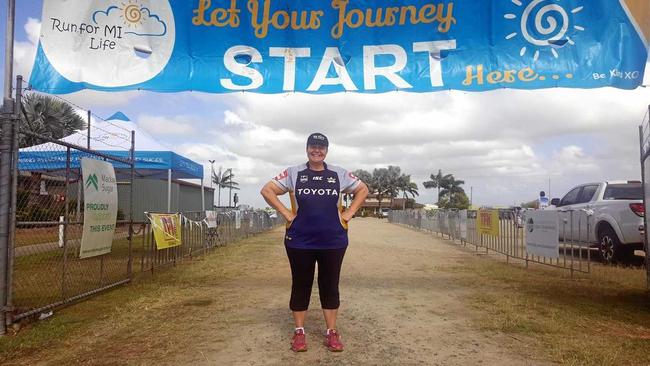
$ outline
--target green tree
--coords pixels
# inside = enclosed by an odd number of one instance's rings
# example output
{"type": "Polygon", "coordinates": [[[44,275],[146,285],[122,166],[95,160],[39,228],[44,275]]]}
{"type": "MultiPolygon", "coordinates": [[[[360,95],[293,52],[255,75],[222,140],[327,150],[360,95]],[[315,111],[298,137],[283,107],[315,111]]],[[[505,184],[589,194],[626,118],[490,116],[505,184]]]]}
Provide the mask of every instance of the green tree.
{"type": "Polygon", "coordinates": [[[444,177],[442,182],[440,186],[441,190],[439,192],[439,200],[445,196],[452,195],[460,193],[464,194],[464,190],[461,186],[465,183],[461,180],[456,180],[452,174],[449,174],[444,177]]]}
{"type": "Polygon", "coordinates": [[[381,214],[382,203],[387,199],[391,200],[399,196],[401,191],[406,199],[409,195],[413,197],[419,194],[417,184],[411,181],[410,175],[402,174],[400,166],[389,166],[386,168],[375,168],[372,173],[360,169],[354,171],[353,174],[363,181],[368,187],[370,194],[375,195],[379,203],[378,214],[381,214]]]}
{"type": "Polygon", "coordinates": [[[469,208],[469,200],[462,186],[465,181],[458,180],[451,174],[443,175],[440,169],[436,175],[431,174],[431,180],[423,183],[424,187],[428,189],[433,188],[438,188],[438,200],[437,205],[441,208],[452,209],[450,208],[461,209],[465,209],[469,208]]]}
{"type": "Polygon", "coordinates": [[[369,172],[365,170],[361,169],[356,169],[358,170],[353,171],[353,174],[362,181],[368,186],[369,192],[370,194],[374,194],[373,179],[372,174],[369,172]]]}
{"type": "MultiPolygon", "coordinates": [[[[363,182],[365,183],[368,188],[369,192],[369,194],[375,194],[375,191],[373,183],[373,178],[371,173],[365,170],[361,169],[356,169],[358,170],[353,171],[353,174],[363,182]]],[[[347,204],[349,197],[350,199],[350,195],[346,194],[344,195],[347,204]]]]}
{"type": "Polygon", "coordinates": [[[437,196],[438,202],[440,199],[440,195],[441,185],[442,185],[445,178],[442,173],[440,169],[439,169],[437,174],[432,174],[431,173],[430,178],[432,180],[423,182],[423,187],[424,185],[425,189],[437,188],[438,195],[437,196]]]}
{"type": "MultiPolygon", "coordinates": [[[[20,113],[21,123],[20,130],[30,132],[45,136],[54,139],[60,139],[70,135],[76,131],[86,128],[86,124],[82,117],[76,112],[74,108],[67,103],[49,96],[33,93],[29,93],[23,96],[20,113]]],[[[27,147],[36,145],[43,142],[41,139],[25,134],[20,134],[19,143],[19,147],[27,147]]]]}
{"type": "Polygon", "coordinates": [[[387,179],[388,172],[386,168],[377,168],[373,170],[371,184],[373,188],[373,194],[375,194],[378,201],[378,210],[377,214],[379,215],[381,214],[382,202],[386,192],[386,188],[388,181],[388,177],[387,179]]]}
{"type": "Polygon", "coordinates": [[[418,187],[416,183],[410,181],[410,175],[402,175],[400,178],[400,184],[399,189],[403,194],[404,201],[402,209],[406,209],[406,203],[410,194],[411,198],[415,198],[415,196],[419,196],[418,187]]]}
{"type": "Polygon", "coordinates": [[[470,207],[469,199],[464,191],[463,192],[459,192],[444,196],[442,198],[438,203],[438,207],[445,209],[460,209],[458,210],[467,209],[470,207]]]}
{"type": "Polygon", "coordinates": [[[384,198],[392,199],[398,196],[401,176],[402,176],[400,167],[394,166],[389,166],[386,168],[373,169],[372,179],[373,185],[379,204],[379,214],[381,214],[382,203],[384,198]]]}

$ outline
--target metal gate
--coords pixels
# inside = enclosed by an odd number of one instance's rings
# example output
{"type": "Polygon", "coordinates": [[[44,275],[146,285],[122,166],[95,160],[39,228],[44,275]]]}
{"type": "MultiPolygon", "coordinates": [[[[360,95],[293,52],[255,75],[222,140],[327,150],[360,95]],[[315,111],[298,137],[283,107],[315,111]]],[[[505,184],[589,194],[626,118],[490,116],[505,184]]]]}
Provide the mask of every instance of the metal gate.
{"type": "MultiPolygon", "coordinates": [[[[80,163],[83,158],[100,160],[113,164],[118,181],[133,185],[134,173],[134,132],[126,133],[124,145],[114,155],[71,144],[22,128],[20,114],[22,107],[22,78],[18,76],[15,100],[7,99],[0,117],[1,128],[0,135],[0,306],[0,335],[6,331],[6,325],[130,281],[132,270],[133,215],[128,204],[127,213],[119,210],[111,253],[81,260],[79,254],[84,221],[83,215],[84,199],[82,192],[83,181],[80,163]],[[23,146],[30,151],[24,158],[20,151],[23,146]]],[[[132,192],[129,196],[121,202],[131,202],[132,192]]]]}
{"type": "MultiPolygon", "coordinates": [[[[124,283],[131,279],[133,228],[132,213],[119,209],[111,253],[81,260],[79,254],[84,223],[84,198],[82,192],[83,180],[80,163],[82,158],[106,161],[114,166],[118,181],[132,185],[134,173],[132,159],[125,159],[102,152],[95,151],[24,131],[19,131],[19,136],[27,138],[37,146],[30,148],[28,159],[21,157],[16,172],[16,217],[13,259],[13,274],[11,280],[10,305],[14,321],[24,318],[124,283]],[[40,166],[37,170],[31,166],[40,166]]],[[[130,202],[132,194],[125,200],[130,202]]]]}

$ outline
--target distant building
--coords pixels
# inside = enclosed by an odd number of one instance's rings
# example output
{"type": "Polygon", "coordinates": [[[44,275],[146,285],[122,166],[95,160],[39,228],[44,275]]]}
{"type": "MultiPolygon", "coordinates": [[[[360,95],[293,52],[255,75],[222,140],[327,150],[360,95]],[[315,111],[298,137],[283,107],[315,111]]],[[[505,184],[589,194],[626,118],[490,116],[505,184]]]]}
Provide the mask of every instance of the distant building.
{"type": "MultiPolygon", "coordinates": [[[[358,215],[364,216],[368,216],[379,215],[379,202],[377,194],[371,194],[367,196],[365,201],[359,210],[358,215]]],[[[381,206],[382,209],[394,209],[401,210],[408,201],[404,198],[398,198],[382,197],[381,206]]]]}
{"type": "MultiPolygon", "coordinates": [[[[68,212],[74,215],[77,211],[77,182],[69,182],[66,195],[65,178],[38,173],[20,172],[18,180],[17,221],[57,221],[59,216],[64,215],[66,197],[68,200],[68,212]]],[[[144,212],[167,212],[168,189],[166,180],[148,179],[136,179],[134,183],[133,212],[135,221],[141,221],[145,219],[144,212]]],[[[177,212],[202,211],[201,185],[180,180],[173,180],[171,186],[171,212],[177,212]]],[[[118,181],[118,220],[128,218],[130,201],[130,182],[118,181]]],[[[205,208],[210,210],[213,206],[214,196],[214,188],[204,187],[205,208]]],[[[78,210],[82,212],[82,206],[78,210]]]]}

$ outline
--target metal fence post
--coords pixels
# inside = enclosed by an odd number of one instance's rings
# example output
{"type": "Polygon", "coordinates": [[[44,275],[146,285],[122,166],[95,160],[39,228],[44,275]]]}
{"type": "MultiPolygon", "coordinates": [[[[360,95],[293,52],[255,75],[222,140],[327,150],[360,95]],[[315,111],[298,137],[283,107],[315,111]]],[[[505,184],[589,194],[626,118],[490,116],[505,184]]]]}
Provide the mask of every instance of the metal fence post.
{"type": "MultiPolygon", "coordinates": [[[[11,187],[11,193],[9,225],[9,238],[7,250],[7,259],[6,284],[7,289],[5,310],[8,312],[13,312],[13,281],[16,224],[17,192],[18,176],[18,167],[19,135],[20,127],[19,123],[20,119],[20,107],[22,99],[22,89],[23,77],[19,75],[17,78],[16,95],[16,100],[19,101],[16,105],[14,117],[13,134],[11,137],[12,141],[12,163],[11,170],[12,174],[11,187]]],[[[6,322],[7,326],[11,325],[12,319],[7,317],[6,322]]]]}
{"type": "MultiPolygon", "coordinates": [[[[12,148],[13,144],[12,137],[14,124],[12,115],[8,113],[2,115],[0,143],[0,335],[6,334],[7,314],[7,304],[8,294],[11,290],[7,281],[9,254],[10,225],[11,203],[11,182],[12,148]]],[[[14,111],[13,105],[8,107],[9,102],[14,102],[5,100],[4,111],[14,111]]]]}
{"type": "MultiPolygon", "coordinates": [[[[646,186],[645,165],[645,161],[648,155],[645,144],[644,137],[644,128],[643,124],[645,121],[638,127],[639,131],[640,159],[642,183],[642,194],[644,207],[647,207],[646,186]]],[[[647,213],[643,217],[644,231],[643,240],[645,257],[646,277],[646,286],[649,291],[650,289],[650,249],[647,236],[648,230],[648,226],[647,213]]],[[[648,128],[650,128],[650,114],[648,116],[648,128]]],[[[650,105],[648,107],[648,113],[650,113],[650,105]]]]}
{"type": "Polygon", "coordinates": [[[7,0],[7,17],[5,37],[4,92],[4,97],[0,119],[0,126],[2,130],[0,138],[0,335],[4,335],[6,331],[9,294],[12,290],[8,281],[11,268],[9,268],[10,239],[11,191],[12,180],[11,176],[12,158],[13,154],[12,150],[14,134],[13,135],[14,120],[18,110],[11,96],[12,92],[15,10],[15,0],[7,0]]]}
{"type": "Polygon", "coordinates": [[[131,143],[130,158],[131,162],[130,181],[129,214],[128,254],[127,271],[127,278],[132,279],[132,274],[133,256],[132,247],[134,231],[133,228],[134,223],[133,212],[133,204],[135,169],[135,131],[131,130],[131,143]]]}
{"type": "MultiPolygon", "coordinates": [[[[66,294],[65,287],[67,264],[68,240],[68,227],[69,221],[66,219],[64,223],[63,238],[63,256],[62,261],[61,284],[61,300],[66,301],[65,292],[66,294]]],[[[70,174],[71,156],[71,151],[70,147],[66,147],[66,171],[65,175],[66,183],[66,193],[70,174]]],[[[83,179],[81,179],[81,183],[77,184],[83,184],[83,179]]],[[[80,199],[78,196],[77,198],[79,201],[80,199]]],[[[66,208],[67,206],[67,199],[66,201],[66,208]]]]}

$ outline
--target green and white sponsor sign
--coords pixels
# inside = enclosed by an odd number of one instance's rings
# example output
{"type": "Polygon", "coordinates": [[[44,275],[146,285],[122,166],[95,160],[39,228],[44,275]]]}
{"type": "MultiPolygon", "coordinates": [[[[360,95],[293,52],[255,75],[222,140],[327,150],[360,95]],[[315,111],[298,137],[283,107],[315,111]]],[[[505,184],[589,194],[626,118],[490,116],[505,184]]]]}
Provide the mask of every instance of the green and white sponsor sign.
{"type": "Polygon", "coordinates": [[[118,206],[117,185],[113,165],[106,162],[82,157],[81,163],[84,188],[84,221],[80,253],[80,258],[92,257],[110,253],[116,224],[118,206]]]}

